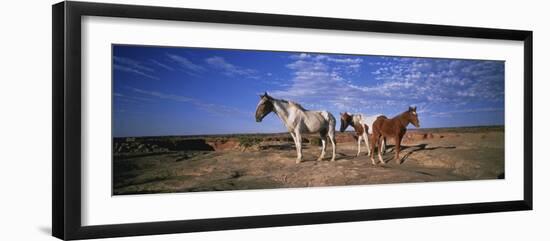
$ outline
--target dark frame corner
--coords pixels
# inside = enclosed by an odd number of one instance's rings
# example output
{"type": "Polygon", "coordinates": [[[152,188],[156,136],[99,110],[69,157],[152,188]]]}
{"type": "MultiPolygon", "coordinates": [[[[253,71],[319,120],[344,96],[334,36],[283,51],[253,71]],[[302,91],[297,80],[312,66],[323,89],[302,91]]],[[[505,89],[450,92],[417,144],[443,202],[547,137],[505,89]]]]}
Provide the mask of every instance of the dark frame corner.
{"type": "Polygon", "coordinates": [[[52,190],[52,235],[61,239],[81,239],[160,234],[267,227],[389,219],[451,215],[526,210],[532,210],[533,206],[532,172],[533,168],[532,155],[533,79],[533,33],[528,31],[466,27],[374,21],[268,14],[158,7],[81,2],[61,2],[52,6],[52,87],[53,91],[52,136],[52,190]],[[157,222],[92,226],[81,226],[81,165],[80,161],[81,127],[80,123],[81,103],[81,16],[101,16],[220,23],[324,29],[424,35],[524,41],[524,49],[524,195],[523,200],[515,200],[499,202],[475,203],[413,207],[290,214],[157,222]]]}

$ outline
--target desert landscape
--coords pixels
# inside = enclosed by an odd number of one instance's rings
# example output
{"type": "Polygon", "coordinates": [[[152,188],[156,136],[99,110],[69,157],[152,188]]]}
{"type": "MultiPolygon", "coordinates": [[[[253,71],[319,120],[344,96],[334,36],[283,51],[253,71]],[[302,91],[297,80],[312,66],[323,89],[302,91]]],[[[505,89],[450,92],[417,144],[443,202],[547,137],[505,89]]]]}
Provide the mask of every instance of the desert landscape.
{"type": "Polygon", "coordinates": [[[357,148],[356,139],[353,132],[337,133],[337,156],[335,162],[330,162],[330,155],[325,156],[325,161],[316,161],[320,151],[320,140],[316,134],[303,137],[304,161],[299,164],[295,164],[296,152],[291,136],[287,133],[269,134],[192,136],[142,137],[113,138],[113,195],[157,193],[212,191],[282,188],[378,184],[491,179],[504,179],[504,126],[491,126],[489,127],[478,127],[419,129],[408,130],[402,143],[401,164],[393,159],[393,143],[389,140],[384,159],[388,164],[372,164],[363,145],[361,156],[356,156],[357,148]]]}

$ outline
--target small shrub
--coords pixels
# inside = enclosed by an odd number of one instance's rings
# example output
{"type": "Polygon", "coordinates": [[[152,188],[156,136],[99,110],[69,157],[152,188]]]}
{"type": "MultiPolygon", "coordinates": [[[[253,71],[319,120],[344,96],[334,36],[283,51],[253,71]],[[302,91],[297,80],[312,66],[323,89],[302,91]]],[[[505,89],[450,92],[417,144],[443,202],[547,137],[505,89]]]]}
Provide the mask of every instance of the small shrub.
{"type": "Polygon", "coordinates": [[[237,178],[241,177],[245,175],[245,172],[242,170],[235,170],[237,171],[232,171],[230,175],[231,178],[237,178]]]}
{"type": "Polygon", "coordinates": [[[239,144],[240,146],[248,148],[249,147],[253,147],[251,146],[258,145],[261,141],[261,139],[259,138],[247,136],[240,136],[239,138],[238,136],[239,144]]]}
{"type": "Polygon", "coordinates": [[[316,137],[312,137],[314,138],[309,139],[311,145],[314,146],[321,146],[322,144],[321,139],[316,137]]]}

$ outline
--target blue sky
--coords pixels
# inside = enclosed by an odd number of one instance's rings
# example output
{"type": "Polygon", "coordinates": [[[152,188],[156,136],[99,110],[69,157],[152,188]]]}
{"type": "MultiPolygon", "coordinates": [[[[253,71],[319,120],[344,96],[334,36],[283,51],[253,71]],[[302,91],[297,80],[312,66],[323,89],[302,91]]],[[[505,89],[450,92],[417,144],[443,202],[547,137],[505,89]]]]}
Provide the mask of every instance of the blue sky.
{"type": "Polygon", "coordinates": [[[339,112],[361,113],[368,115],[384,114],[391,117],[404,111],[411,105],[416,105],[422,128],[486,125],[504,125],[504,62],[496,61],[374,56],[214,49],[196,48],[141,46],[113,45],[113,136],[146,136],[283,132],[287,130],[274,114],[270,114],[260,123],[255,122],[254,112],[259,99],[258,95],[266,91],[273,97],[296,101],[309,110],[328,110],[339,120],[339,112]]]}

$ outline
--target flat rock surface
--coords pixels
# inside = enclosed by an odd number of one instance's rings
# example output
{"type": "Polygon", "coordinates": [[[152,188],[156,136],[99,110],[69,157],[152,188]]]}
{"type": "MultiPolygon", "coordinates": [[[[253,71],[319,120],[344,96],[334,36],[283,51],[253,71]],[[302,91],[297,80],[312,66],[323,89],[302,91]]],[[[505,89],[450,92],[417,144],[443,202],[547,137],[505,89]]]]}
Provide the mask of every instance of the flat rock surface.
{"type": "MultiPolygon", "coordinates": [[[[384,157],[388,164],[372,164],[363,144],[361,156],[356,156],[357,144],[348,136],[352,133],[338,133],[337,154],[336,161],[330,162],[331,151],[330,144],[323,161],[316,161],[321,149],[314,140],[304,144],[304,159],[302,163],[295,164],[296,153],[293,143],[284,138],[263,137],[254,143],[239,145],[239,141],[231,139],[215,140],[210,139],[203,141],[213,148],[195,148],[199,150],[189,150],[167,146],[163,146],[162,139],[156,138],[154,149],[159,152],[131,153],[116,153],[114,160],[113,189],[115,194],[128,194],[207,191],[328,186],[379,184],[490,179],[504,178],[504,132],[502,128],[486,128],[470,129],[410,131],[402,142],[401,165],[394,158],[393,141],[388,141],[388,149],[384,157]]],[[[146,148],[141,142],[132,146],[146,148]]],[[[132,138],[131,142],[140,142],[132,138]]]]}

